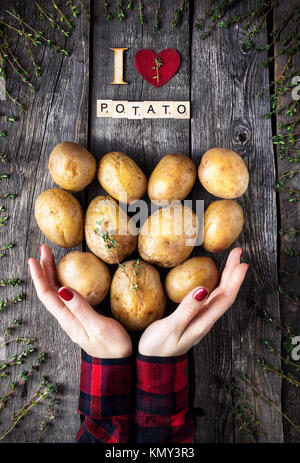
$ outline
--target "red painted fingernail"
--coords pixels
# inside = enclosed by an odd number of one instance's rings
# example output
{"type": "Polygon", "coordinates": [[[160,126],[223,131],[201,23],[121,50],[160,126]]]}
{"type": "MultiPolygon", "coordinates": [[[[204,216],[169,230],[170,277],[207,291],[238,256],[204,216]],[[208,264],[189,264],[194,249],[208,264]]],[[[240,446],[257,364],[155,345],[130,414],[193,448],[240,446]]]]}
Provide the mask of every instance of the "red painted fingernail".
{"type": "Polygon", "coordinates": [[[73,298],[73,294],[70,290],[66,288],[63,288],[59,290],[58,293],[61,298],[67,301],[69,301],[73,298]]]}
{"type": "Polygon", "coordinates": [[[208,292],[205,288],[199,288],[193,293],[192,297],[198,301],[201,301],[207,296],[208,292]]]}

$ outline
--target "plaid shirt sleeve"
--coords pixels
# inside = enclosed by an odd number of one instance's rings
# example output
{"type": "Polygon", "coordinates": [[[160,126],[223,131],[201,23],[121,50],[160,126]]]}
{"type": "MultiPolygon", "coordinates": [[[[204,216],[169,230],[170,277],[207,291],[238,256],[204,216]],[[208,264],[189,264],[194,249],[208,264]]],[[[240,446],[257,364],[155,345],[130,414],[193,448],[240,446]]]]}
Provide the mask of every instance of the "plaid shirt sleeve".
{"type": "Polygon", "coordinates": [[[129,438],[131,423],[133,379],[134,365],[133,357],[117,359],[101,359],[92,357],[82,351],[81,373],[80,386],[79,406],[78,410],[83,420],[76,437],[77,442],[81,443],[85,442],[104,443],[124,443],[128,442],[129,438]]]}
{"type": "Polygon", "coordinates": [[[192,413],[188,406],[188,373],[187,375],[188,353],[177,357],[155,357],[145,356],[138,353],[136,363],[137,380],[136,389],[136,396],[135,429],[136,441],[140,443],[189,443],[193,441],[195,430],[194,418],[192,413]]]}

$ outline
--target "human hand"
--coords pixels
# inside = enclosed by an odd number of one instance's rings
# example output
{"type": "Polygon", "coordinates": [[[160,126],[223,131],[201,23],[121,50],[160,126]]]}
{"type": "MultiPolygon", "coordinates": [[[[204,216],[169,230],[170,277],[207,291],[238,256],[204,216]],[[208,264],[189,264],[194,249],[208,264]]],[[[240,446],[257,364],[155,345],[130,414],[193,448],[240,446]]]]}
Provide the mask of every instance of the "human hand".
{"type": "Polygon", "coordinates": [[[230,252],[221,278],[220,285],[207,297],[207,290],[202,287],[194,288],[182,301],[178,307],[170,316],[152,323],[144,332],[139,341],[139,352],[144,355],[166,357],[182,355],[199,342],[210,330],[214,324],[228,309],[234,302],[246,275],[249,265],[245,263],[240,263],[242,252],[242,248],[235,248],[230,252]]]}
{"type": "Polygon", "coordinates": [[[48,310],[57,320],[63,329],[73,341],[79,345],[86,353],[94,357],[101,358],[124,358],[130,356],[132,352],[132,343],[129,334],[116,320],[97,313],[89,303],[78,292],[65,287],[60,288],[58,284],[55,262],[50,246],[45,244],[40,246],[40,262],[32,257],[27,260],[31,274],[38,297],[48,310]]]}

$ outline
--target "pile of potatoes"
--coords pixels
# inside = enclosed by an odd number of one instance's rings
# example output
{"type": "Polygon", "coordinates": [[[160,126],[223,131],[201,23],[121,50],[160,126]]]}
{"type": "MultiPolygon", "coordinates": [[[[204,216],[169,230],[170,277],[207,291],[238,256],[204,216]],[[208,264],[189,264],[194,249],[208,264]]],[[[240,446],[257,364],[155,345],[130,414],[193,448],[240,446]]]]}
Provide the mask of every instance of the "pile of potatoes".
{"type": "MultiPolygon", "coordinates": [[[[103,301],[110,289],[111,313],[129,330],[141,330],[164,315],[166,300],[165,292],[172,301],[179,303],[192,288],[203,285],[210,292],[218,285],[219,273],[215,263],[210,257],[189,257],[195,245],[199,230],[198,217],[193,211],[181,203],[191,192],[197,177],[197,168],[190,158],[181,154],[169,154],[163,157],[153,171],[148,181],[145,175],[135,162],[124,153],[112,152],[103,156],[97,166],[95,158],[81,145],[71,142],[62,142],[55,147],[49,158],[48,169],[53,180],[60,188],[52,188],[41,193],[35,201],[35,218],[40,229],[49,240],[61,247],[72,248],[82,242],[83,235],[91,252],[74,251],[65,255],[58,264],[57,271],[60,284],[75,289],[94,306],[103,301]],[[143,197],[147,191],[150,201],[161,207],[148,218],[138,233],[134,223],[119,205],[119,203],[131,203],[143,197]],[[96,177],[108,196],[98,195],[89,203],[85,216],[79,201],[68,191],[77,192],[87,187],[96,177]],[[155,266],[171,268],[166,277],[163,288],[158,270],[155,266]],[[140,256],[137,260],[126,260],[137,248],[140,256]],[[108,265],[118,264],[112,279],[108,265]]],[[[229,149],[212,148],[203,155],[198,171],[199,181],[208,192],[222,199],[212,202],[207,208],[204,215],[204,239],[202,245],[206,251],[213,253],[223,251],[232,245],[242,230],[244,217],[242,208],[234,199],[244,194],[247,189],[249,180],[248,170],[240,156],[229,149]]]]}

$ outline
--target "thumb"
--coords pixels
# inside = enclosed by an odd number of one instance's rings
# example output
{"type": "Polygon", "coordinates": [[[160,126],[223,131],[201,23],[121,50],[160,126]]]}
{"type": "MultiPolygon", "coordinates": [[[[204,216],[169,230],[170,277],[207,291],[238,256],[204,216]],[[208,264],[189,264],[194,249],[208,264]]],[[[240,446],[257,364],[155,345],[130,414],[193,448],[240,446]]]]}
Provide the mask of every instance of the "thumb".
{"type": "Polygon", "coordinates": [[[175,311],[171,316],[175,322],[181,333],[190,321],[197,315],[206,299],[208,295],[208,290],[204,287],[195,288],[188,293],[181,302],[178,307],[175,311]]]}
{"type": "Polygon", "coordinates": [[[61,287],[58,291],[58,296],[62,299],[64,303],[73,314],[83,325],[94,324],[94,317],[96,313],[92,306],[88,302],[85,298],[84,298],[76,291],[67,287],[61,287]]]}

